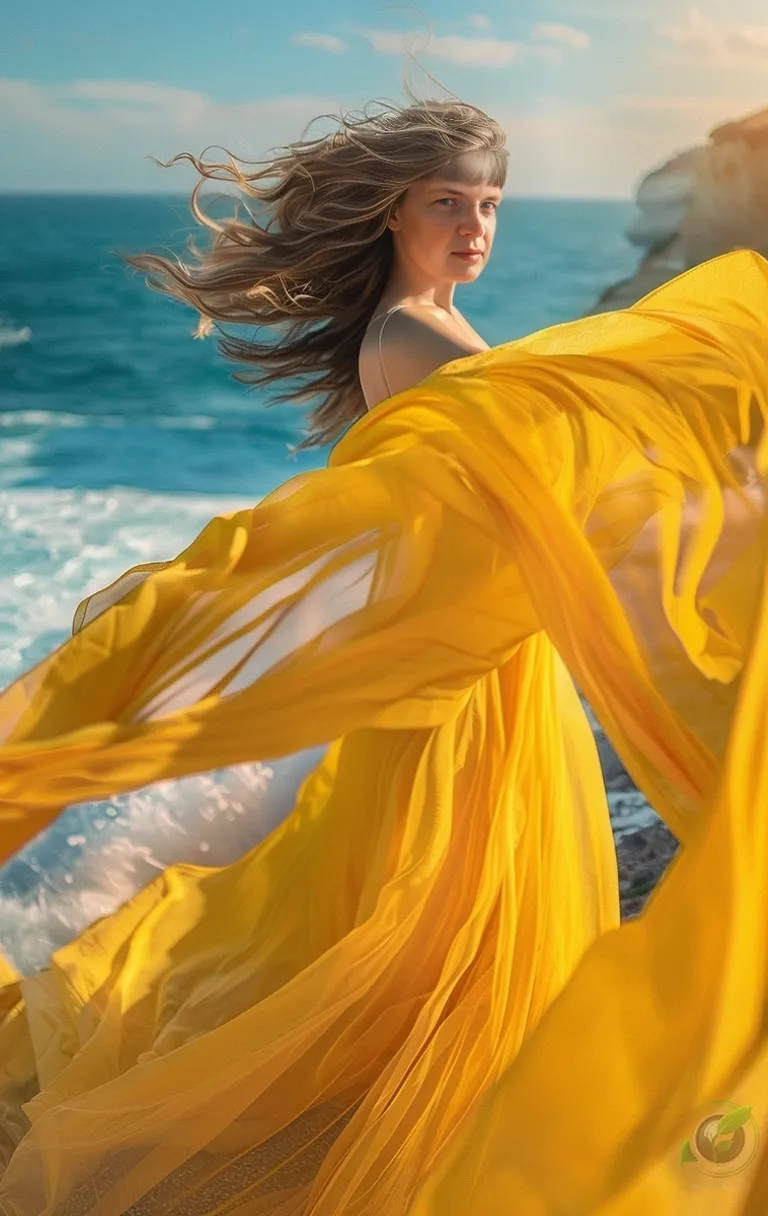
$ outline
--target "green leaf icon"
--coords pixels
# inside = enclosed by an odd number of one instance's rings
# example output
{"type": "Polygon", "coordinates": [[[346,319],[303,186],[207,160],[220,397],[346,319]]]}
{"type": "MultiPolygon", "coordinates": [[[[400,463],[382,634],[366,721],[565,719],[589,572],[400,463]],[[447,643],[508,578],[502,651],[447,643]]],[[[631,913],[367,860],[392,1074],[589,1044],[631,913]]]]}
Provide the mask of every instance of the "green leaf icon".
{"type": "Polygon", "coordinates": [[[724,1135],[718,1132],[712,1144],[715,1160],[720,1152],[726,1152],[732,1145],[735,1131],[724,1135]]]}
{"type": "Polygon", "coordinates": [[[744,1106],[738,1108],[723,1115],[718,1124],[717,1134],[727,1133],[735,1130],[747,1122],[751,1114],[752,1106],[744,1106]]]}
{"type": "Polygon", "coordinates": [[[691,1149],[690,1141],[686,1140],[685,1144],[683,1145],[680,1162],[681,1166],[687,1162],[695,1162],[696,1158],[691,1149]]]}

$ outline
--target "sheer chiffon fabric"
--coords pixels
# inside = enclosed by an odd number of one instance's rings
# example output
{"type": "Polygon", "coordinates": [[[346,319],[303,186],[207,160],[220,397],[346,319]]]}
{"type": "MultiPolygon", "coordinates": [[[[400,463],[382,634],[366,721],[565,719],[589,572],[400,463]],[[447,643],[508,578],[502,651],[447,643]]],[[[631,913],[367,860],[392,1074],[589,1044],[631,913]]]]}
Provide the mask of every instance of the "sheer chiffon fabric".
{"type": "Polygon", "coordinates": [[[91,926],[33,977],[0,968],[0,1208],[4,1214],[359,1216],[700,1212],[761,1216],[768,1205],[768,1153],[757,1153],[738,1174],[694,1178],[679,1152],[706,1102],[742,1100],[768,1145],[766,930],[768,922],[768,628],[765,416],[768,412],[768,262],[740,250],[688,271],[627,310],[572,322],[458,361],[374,409],[337,443],[327,469],[294,478],[252,509],[214,519],[177,559],[134,569],[78,606],[72,638],[0,694],[0,846],[8,857],[67,805],[170,779],[328,744],[323,760],[300,786],[292,812],[254,849],[229,867],[172,866],[115,913],[91,926]],[[620,926],[615,851],[598,759],[578,685],[633,778],[684,845],[642,916],[620,926]]]}

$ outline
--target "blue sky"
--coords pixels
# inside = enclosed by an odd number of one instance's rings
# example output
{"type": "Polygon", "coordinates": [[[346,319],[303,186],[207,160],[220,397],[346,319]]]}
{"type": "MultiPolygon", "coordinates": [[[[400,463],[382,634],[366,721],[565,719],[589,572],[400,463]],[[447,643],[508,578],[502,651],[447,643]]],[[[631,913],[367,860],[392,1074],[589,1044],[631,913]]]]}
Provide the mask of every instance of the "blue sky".
{"type": "MultiPolygon", "coordinates": [[[[714,0],[696,7],[674,0],[481,0],[477,7],[454,0],[426,0],[414,5],[364,0],[215,0],[39,0],[17,5],[3,18],[0,51],[0,190],[187,192],[197,177],[187,164],[164,170],[147,159],[219,145],[238,157],[256,159],[299,136],[314,115],[360,108],[368,99],[404,100],[400,82],[408,45],[447,88],[492,113],[506,127],[511,155],[509,195],[630,198],[641,177],[676,152],[705,141],[712,126],[768,106],[768,9],[765,0],[714,0]]],[[[436,92],[424,75],[411,68],[408,79],[421,93],[436,92]]]]}

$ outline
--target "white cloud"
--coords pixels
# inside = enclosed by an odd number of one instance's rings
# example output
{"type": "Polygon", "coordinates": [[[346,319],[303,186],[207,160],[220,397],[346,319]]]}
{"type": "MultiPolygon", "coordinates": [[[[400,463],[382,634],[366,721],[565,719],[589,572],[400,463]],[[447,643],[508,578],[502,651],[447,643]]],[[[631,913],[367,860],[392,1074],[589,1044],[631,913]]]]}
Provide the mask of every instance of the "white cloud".
{"type": "MultiPolygon", "coordinates": [[[[220,102],[202,91],[184,90],[147,81],[82,79],[62,84],[41,85],[25,79],[0,78],[0,161],[4,166],[4,184],[16,189],[55,190],[75,175],[80,189],[135,190],[186,192],[199,176],[186,161],[165,170],[146,158],[154,156],[163,161],[184,150],[198,156],[207,148],[205,160],[226,161],[224,148],[239,159],[260,160],[274,149],[296,140],[315,116],[339,113],[340,99],[314,95],[289,95],[256,101],[220,102]],[[41,151],[22,159],[20,149],[33,146],[41,151]]],[[[316,123],[308,133],[320,136],[326,128],[316,123]]],[[[242,164],[245,173],[259,167],[242,164]]]]}
{"type": "Polygon", "coordinates": [[[705,117],[714,114],[714,122],[726,122],[730,113],[742,118],[752,103],[740,101],[731,101],[711,96],[693,96],[687,95],[665,96],[622,95],[615,100],[614,106],[621,111],[645,114],[688,114],[705,117]]]}
{"type": "Polygon", "coordinates": [[[333,53],[340,53],[349,49],[349,44],[336,36],[318,33],[299,33],[293,35],[290,40],[293,45],[312,47],[333,53]]]}
{"type": "Polygon", "coordinates": [[[468,24],[477,29],[490,29],[492,22],[489,16],[481,14],[474,14],[467,18],[468,24]]]}
{"type": "Polygon", "coordinates": [[[591,44],[591,39],[587,33],[572,26],[559,23],[540,22],[535,25],[530,33],[532,37],[537,40],[558,42],[575,49],[587,49],[591,44]]]}
{"type": "Polygon", "coordinates": [[[377,53],[404,56],[408,50],[417,55],[426,55],[466,66],[496,69],[503,68],[531,59],[537,59],[557,63],[561,62],[562,54],[557,48],[518,41],[488,37],[468,38],[460,36],[442,36],[432,37],[420,31],[403,32],[364,28],[358,28],[354,31],[367,41],[377,53]]]}
{"type": "Polygon", "coordinates": [[[143,81],[133,81],[117,79],[81,79],[72,83],[63,93],[70,98],[112,103],[126,103],[144,106],[182,106],[197,105],[204,95],[190,90],[185,90],[143,81]]]}
{"type": "Polygon", "coordinates": [[[507,132],[510,161],[506,194],[624,197],[633,196],[642,179],[681,152],[707,142],[710,129],[734,118],[741,118],[760,106],[754,97],[746,101],[684,97],[668,96],[655,100],[626,95],[603,105],[581,105],[561,96],[537,97],[535,109],[487,107],[507,132]]]}
{"type": "Polygon", "coordinates": [[[657,33],[672,45],[672,49],[661,50],[659,57],[665,62],[696,61],[722,65],[732,65],[756,63],[762,66],[768,61],[768,24],[749,24],[734,22],[723,22],[707,16],[697,8],[690,8],[685,22],[657,25],[657,33]]]}
{"type": "Polygon", "coordinates": [[[492,38],[467,38],[459,36],[444,36],[432,37],[419,33],[408,34],[400,32],[375,29],[361,29],[359,33],[377,53],[401,56],[409,49],[418,54],[428,54],[436,58],[469,65],[499,68],[520,61],[525,55],[526,47],[523,43],[492,38]]]}
{"type": "Polygon", "coordinates": [[[626,197],[652,154],[643,140],[630,150],[619,126],[602,106],[579,104],[564,98],[551,96],[537,98],[536,110],[496,107],[490,112],[505,128],[510,155],[506,192],[510,195],[544,196],[548,195],[626,197]]]}
{"type": "Polygon", "coordinates": [[[643,5],[633,5],[626,0],[608,0],[608,4],[581,3],[576,0],[562,0],[562,3],[550,5],[551,11],[559,13],[568,18],[625,23],[630,22],[646,22],[654,19],[654,14],[649,0],[643,5]]]}

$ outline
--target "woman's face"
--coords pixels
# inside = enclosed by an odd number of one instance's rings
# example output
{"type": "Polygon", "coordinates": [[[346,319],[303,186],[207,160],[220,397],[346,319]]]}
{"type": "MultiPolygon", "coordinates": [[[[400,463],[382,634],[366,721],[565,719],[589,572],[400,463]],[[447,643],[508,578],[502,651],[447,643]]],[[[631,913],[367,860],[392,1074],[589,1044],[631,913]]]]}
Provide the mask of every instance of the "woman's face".
{"type": "Polygon", "coordinates": [[[467,153],[455,158],[445,169],[412,184],[392,214],[388,225],[392,232],[396,258],[400,268],[420,280],[460,283],[475,281],[487,263],[495,234],[497,206],[501,200],[501,189],[484,181],[472,185],[477,169],[477,153],[467,153]],[[460,256],[469,251],[478,251],[479,257],[460,256]]]}

